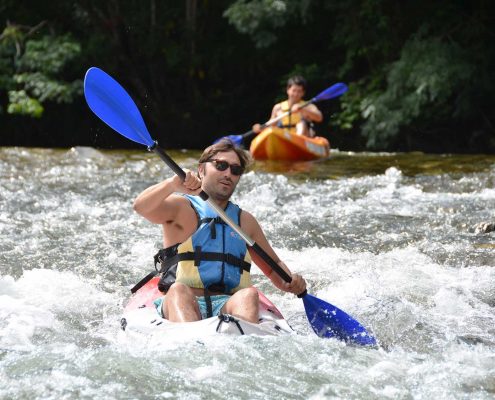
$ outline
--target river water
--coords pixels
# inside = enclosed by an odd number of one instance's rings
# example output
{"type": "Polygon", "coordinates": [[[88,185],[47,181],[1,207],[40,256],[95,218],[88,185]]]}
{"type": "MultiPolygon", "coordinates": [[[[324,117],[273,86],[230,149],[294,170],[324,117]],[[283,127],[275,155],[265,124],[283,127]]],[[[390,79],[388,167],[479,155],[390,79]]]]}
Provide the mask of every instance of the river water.
{"type": "MultiPolygon", "coordinates": [[[[0,399],[436,399],[494,399],[495,391],[495,233],[477,233],[473,227],[480,222],[495,222],[495,156],[461,156],[410,154],[375,154],[334,152],[329,160],[312,163],[258,163],[242,178],[234,200],[259,219],[272,245],[291,269],[306,276],[310,293],[347,311],[374,333],[380,345],[377,349],[355,347],[333,339],[320,339],[310,331],[300,299],[277,291],[255,267],[254,281],[279,308],[299,335],[273,338],[217,336],[214,340],[173,345],[159,344],[153,348],[119,339],[119,316],[129,296],[129,288],[152,269],[152,256],[161,243],[161,230],[132,212],[132,201],[140,191],[170,174],[159,158],[142,151],[99,151],[91,148],[55,149],[2,148],[0,158],[0,399]]],[[[193,168],[199,152],[179,151],[169,153],[184,167],[193,168]]]]}

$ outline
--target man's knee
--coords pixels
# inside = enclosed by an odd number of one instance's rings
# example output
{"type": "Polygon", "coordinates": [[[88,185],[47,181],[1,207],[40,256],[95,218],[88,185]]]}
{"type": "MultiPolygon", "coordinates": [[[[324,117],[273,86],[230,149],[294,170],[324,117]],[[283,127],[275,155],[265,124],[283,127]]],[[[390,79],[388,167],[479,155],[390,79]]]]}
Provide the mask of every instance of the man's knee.
{"type": "Polygon", "coordinates": [[[167,297],[184,296],[188,296],[192,295],[192,292],[190,288],[186,285],[182,283],[176,282],[174,282],[170,287],[167,293],[167,297]]]}
{"type": "Polygon", "coordinates": [[[250,287],[248,288],[242,289],[239,293],[243,298],[246,301],[253,302],[257,304],[259,300],[258,290],[254,287],[250,287]]]}
{"type": "Polygon", "coordinates": [[[165,297],[162,307],[162,312],[165,318],[175,322],[186,322],[199,320],[201,317],[195,295],[191,288],[184,284],[175,282],[169,289],[165,297]]]}
{"type": "Polygon", "coordinates": [[[257,323],[258,321],[259,297],[257,289],[253,287],[243,289],[235,293],[231,298],[225,305],[223,309],[223,312],[239,317],[253,323],[257,323]]]}

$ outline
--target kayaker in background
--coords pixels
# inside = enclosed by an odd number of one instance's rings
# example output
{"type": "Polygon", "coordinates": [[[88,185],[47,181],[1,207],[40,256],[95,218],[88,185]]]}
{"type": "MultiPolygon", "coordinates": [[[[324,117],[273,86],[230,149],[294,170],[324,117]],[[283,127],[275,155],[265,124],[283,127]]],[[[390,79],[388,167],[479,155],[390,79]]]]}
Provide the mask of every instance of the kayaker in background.
{"type": "MultiPolygon", "coordinates": [[[[320,123],[323,119],[323,115],[316,105],[310,104],[303,108],[299,107],[304,103],[303,99],[306,89],[306,80],[301,76],[297,75],[288,79],[286,90],[288,99],[280,103],[274,105],[270,119],[276,118],[288,112],[290,113],[278,122],[277,126],[291,130],[300,135],[311,137],[315,137],[315,132],[313,128],[313,123],[320,123]]],[[[253,132],[258,133],[262,132],[261,125],[257,123],[252,128],[253,132]]]]}
{"type": "Polygon", "coordinates": [[[251,160],[248,153],[237,147],[229,140],[223,140],[206,148],[199,160],[198,172],[187,171],[184,182],[176,175],[146,189],[134,201],[134,210],[154,224],[162,224],[164,248],[156,256],[161,263],[163,272],[158,289],[167,294],[155,303],[160,314],[172,322],[194,321],[226,313],[257,324],[259,299],[257,291],[252,285],[250,275],[251,259],[245,242],[232,228],[225,224],[198,194],[203,190],[220,206],[225,210],[226,214],[293,278],[289,285],[267,267],[260,267],[278,289],[299,295],[306,289],[306,282],[300,275],[292,273],[273,251],[255,217],[229,201],[241,177],[251,160]]]}

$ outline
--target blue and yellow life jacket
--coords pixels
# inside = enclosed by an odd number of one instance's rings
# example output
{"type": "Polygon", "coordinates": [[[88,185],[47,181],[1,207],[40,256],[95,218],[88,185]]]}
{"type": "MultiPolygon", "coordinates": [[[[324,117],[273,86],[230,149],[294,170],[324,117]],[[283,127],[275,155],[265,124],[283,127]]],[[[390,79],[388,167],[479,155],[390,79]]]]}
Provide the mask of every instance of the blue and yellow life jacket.
{"type": "MultiPolygon", "coordinates": [[[[222,292],[226,294],[232,294],[241,289],[252,286],[250,274],[251,259],[244,240],[211,209],[206,202],[196,196],[182,195],[188,199],[196,213],[198,220],[197,230],[185,241],[161,250],[154,256],[155,270],[145,277],[131,289],[132,294],[136,292],[157,274],[161,274],[161,278],[157,288],[165,294],[175,281],[185,283],[188,287],[205,289],[205,295],[209,292],[222,292]],[[161,268],[156,268],[159,263],[161,268]]],[[[241,209],[229,201],[225,213],[239,226],[241,209]]]]}
{"type": "MultiPolygon", "coordinates": [[[[162,277],[158,286],[163,293],[176,281],[182,283],[190,287],[204,289],[209,292],[221,292],[227,294],[232,294],[239,290],[252,285],[250,275],[251,259],[244,240],[211,209],[206,202],[196,196],[184,195],[190,202],[198,217],[198,227],[191,237],[181,243],[159,251],[155,258],[155,269],[157,262],[161,264],[162,277]]],[[[236,205],[229,202],[224,212],[239,226],[241,209],[236,205]]]]}

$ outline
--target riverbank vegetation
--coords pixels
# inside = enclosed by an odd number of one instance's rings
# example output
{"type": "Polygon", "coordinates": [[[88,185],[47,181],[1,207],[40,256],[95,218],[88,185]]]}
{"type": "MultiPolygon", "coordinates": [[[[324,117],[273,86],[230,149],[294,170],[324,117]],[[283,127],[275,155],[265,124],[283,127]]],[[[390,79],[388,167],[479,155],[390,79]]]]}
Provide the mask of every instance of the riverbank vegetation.
{"type": "Polygon", "coordinates": [[[308,98],[336,82],[346,82],[351,90],[339,99],[319,104],[326,118],[318,127],[318,134],[329,138],[333,147],[348,150],[367,150],[486,153],[495,151],[495,3],[488,1],[403,2],[380,0],[237,0],[133,1],[55,0],[48,2],[2,0],[0,6],[0,145],[64,147],[78,145],[101,147],[128,147],[129,143],[113,134],[91,115],[84,101],[81,85],[85,71],[93,65],[102,68],[121,82],[140,107],[150,130],[163,146],[177,148],[202,148],[218,137],[248,131],[253,123],[267,121],[273,103],[283,98],[286,78],[294,74],[303,74],[309,82],[308,98]]]}

